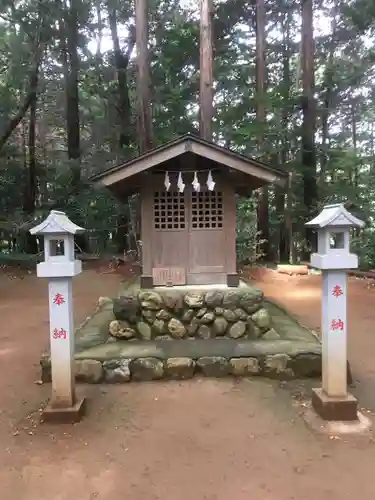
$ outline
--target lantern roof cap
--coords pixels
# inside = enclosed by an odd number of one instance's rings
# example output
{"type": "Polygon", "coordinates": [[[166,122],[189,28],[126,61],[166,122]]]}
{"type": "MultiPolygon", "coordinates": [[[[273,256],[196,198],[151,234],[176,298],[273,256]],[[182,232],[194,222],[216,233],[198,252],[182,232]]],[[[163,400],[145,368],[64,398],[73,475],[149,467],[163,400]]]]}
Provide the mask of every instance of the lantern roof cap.
{"type": "Polygon", "coordinates": [[[323,210],[313,219],[305,224],[306,226],[314,228],[336,227],[340,228],[347,227],[357,227],[362,228],[365,224],[364,222],[348,212],[342,203],[337,203],[324,206],[323,210]]]}
{"type": "Polygon", "coordinates": [[[64,212],[55,210],[51,210],[50,214],[49,214],[45,220],[35,227],[30,229],[30,233],[34,235],[43,234],[76,234],[83,233],[85,229],[73,223],[67,216],[64,212]]]}

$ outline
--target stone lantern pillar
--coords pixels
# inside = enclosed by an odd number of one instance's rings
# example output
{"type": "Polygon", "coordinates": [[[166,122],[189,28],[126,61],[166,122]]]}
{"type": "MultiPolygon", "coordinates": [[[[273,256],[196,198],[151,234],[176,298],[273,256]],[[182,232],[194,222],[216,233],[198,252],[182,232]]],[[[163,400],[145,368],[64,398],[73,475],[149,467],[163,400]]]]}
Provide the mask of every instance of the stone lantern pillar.
{"type": "Polygon", "coordinates": [[[364,222],[355,217],[346,210],[343,204],[333,204],[325,206],[319,215],[305,225],[317,229],[318,237],[318,246],[317,253],[312,253],[310,262],[311,266],[322,270],[323,287],[322,292],[321,326],[322,342],[322,389],[313,389],[312,400],[312,407],[324,420],[347,421],[357,420],[357,400],[347,390],[347,269],[354,269],[358,267],[358,257],[350,252],[349,244],[350,240],[349,229],[355,227],[363,228],[364,222]]]}
{"type": "Polygon", "coordinates": [[[77,401],[75,393],[75,378],[73,362],[74,356],[74,334],[72,292],[72,278],[82,272],[82,263],[74,258],[74,234],[83,233],[84,229],[71,222],[64,212],[52,210],[46,219],[40,224],[29,231],[32,235],[44,236],[44,252],[45,260],[37,265],[37,277],[48,278],[51,364],[52,376],[52,394],[51,399],[44,411],[42,417],[44,421],[63,422],[74,422],[80,419],[84,410],[84,400],[77,401]]]}

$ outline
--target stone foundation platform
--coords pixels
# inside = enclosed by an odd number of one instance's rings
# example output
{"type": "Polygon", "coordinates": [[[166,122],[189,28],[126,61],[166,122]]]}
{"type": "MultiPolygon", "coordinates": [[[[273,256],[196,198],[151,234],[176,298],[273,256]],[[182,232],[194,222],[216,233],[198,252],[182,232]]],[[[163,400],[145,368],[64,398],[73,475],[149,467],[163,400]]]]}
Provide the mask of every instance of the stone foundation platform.
{"type": "Polygon", "coordinates": [[[274,339],[280,337],[272,328],[269,312],[263,307],[263,294],[260,289],[243,286],[243,287],[224,289],[208,289],[165,288],[149,290],[125,289],[120,296],[113,301],[113,310],[115,318],[109,325],[109,334],[115,339],[126,341],[143,340],[185,340],[190,338],[203,339],[210,339],[218,337],[256,339],[265,336],[274,339]]]}
{"type": "MultiPolygon", "coordinates": [[[[321,377],[321,345],[316,335],[302,326],[282,308],[264,298],[261,290],[242,284],[239,288],[217,289],[165,289],[141,290],[137,281],[124,285],[116,299],[99,298],[97,310],[76,330],[75,365],[77,382],[94,383],[119,383],[133,381],[167,379],[186,379],[198,374],[211,377],[236,376],[262,376],[281,379],[321,377]]],[[[46,355],[41,358],[42,379],[45,383],[51,379],[50,357],[46,355]]]]}
{"type": "MultiPolygon", "coordinates": [[[[196,374],[213,377],[220,377],[228,375],[241,376],[252,376],[259,375],[282,380],[296,378],[319,377],[321,373],[321,351],[319,345],[305,346],[304,342],[280,341],[276,343],[264,341],[255,342],[249,341],[233,341],[223,339],[219,340],[194,340],[185,344],[179,341],[156,341],[134,343],[130,346],[123,342],[114,344],[97,346],[75,355],[76,382],[97,383],[103,382],[116,383],[144,380],[155,380],[164,378],[179,379],[191,378],[196,374]]],[[[43,382],[51,381],[51,369],[49,356],[41,360],[43,382]]]]}

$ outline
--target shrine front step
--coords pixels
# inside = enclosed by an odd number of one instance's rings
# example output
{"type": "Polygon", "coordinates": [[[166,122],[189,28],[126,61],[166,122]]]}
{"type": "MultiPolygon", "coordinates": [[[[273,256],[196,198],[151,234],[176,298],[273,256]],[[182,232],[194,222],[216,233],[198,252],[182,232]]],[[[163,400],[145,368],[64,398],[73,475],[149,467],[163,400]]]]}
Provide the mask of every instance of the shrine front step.
{"type": "MultiPolygon", "coordinates": [[[[87,383],[117,383],[144,380],[153,380],[169,378],[190,378],[196,374],[215,377],[230,376],[260,376],[282,380],[321,377],[321,344],[291,341],[251,341],[222,339],[194,340],[186,341],[160,341],[118,342],[96,346],[76,354],[75,359],[77,381],[87,383]]],[[[46,357],[41,361],[42,369],[42,380],[48,383],[51,379],[50,358],[46,357]]]]}

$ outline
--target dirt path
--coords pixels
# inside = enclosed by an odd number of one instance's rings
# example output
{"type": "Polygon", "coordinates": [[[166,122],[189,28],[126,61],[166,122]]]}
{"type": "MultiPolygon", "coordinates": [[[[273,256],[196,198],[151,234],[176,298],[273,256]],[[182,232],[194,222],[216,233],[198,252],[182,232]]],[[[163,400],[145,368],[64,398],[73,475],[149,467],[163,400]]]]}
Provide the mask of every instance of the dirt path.
{"type": "MultiPolygon", "coordinates": [[[[193,380],[182,383],[149,383],[114,386],[84,386],[79,389],[90,398],[89,414],[85,420],[74,426],[52,427],[33,423],[41,401],[48,396],[50,388],[32,383],[38,376],[38,359],[47,342],[47,308],[45,284],[31,275],[23,280],[8,281],[0,278],[0,315],[2,322],[0,333],[0,371],[1,379],[0,404],[0,500],[122,500],[128,498],[135,500],[187,500],[191,498],[213,500],[341,500],[354,498],[360,486],[362,500],[373,500],[375,493],[375,485],[371,476],[375,461],[375,448],[372,439],[331,440],[313,434],[298,415],[299,407],[288,391],[269,381],[253,380],[193,380]]],[[[371,360],[375,353],[371,327],[375,322],[375,309],[363,306],[369,295],[374,300],[375,291],[366,289],[363,284],[350,284],[350,292],[359,304],[351,306],[351,338],[351,352],[357,376],[372,387],[371,360]]],[[[265,279],[261,286],[270,294],[276,296],[289,306],[311,327],[319,325],[319,280],[278,281],[265,279]]],[[[78,320],[84,319],[100,295],[113,295],[117,289],[120,277],[113,275],[100,275],[91,270],[75,280],[74,289],[78,320]]],[[[368,399],[375,398],[372,388],[368,399]]]]}

